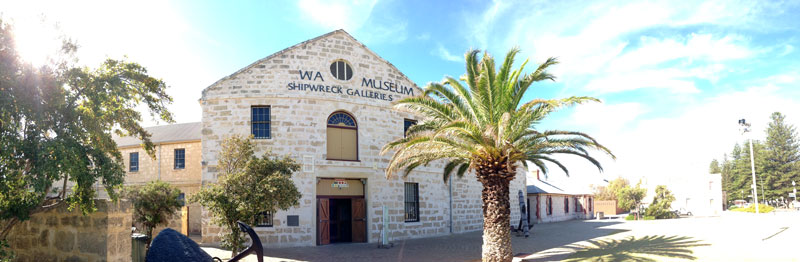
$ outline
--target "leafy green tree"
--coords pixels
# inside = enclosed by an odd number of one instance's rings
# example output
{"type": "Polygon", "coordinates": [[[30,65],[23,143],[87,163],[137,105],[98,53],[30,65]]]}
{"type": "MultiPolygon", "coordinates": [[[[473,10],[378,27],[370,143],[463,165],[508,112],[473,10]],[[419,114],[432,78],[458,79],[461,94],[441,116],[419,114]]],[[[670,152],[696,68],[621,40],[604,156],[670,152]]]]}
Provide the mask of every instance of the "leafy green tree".
{"type": "Polygon", "coordinates": [[[46,211],[64,204],[85,214],[94,211],[95,183],[100,181],[112,199],[117,199],[124,175],[122,157],[112,138],[112,132],[141,139],[147,152],[153,157],[153,145],[150,136],[140,124],[142,118],[136,107],[142,105],[148,108],[152,116],[171,123],[172,116],[165,106],[173,100],[166,92],[166,86],[164,82],[149,75],[146,69],[137,63],[108,59],[96,69],[74,66],[74,54],[77,48],[73,42],[64,42],[59,58],[53,64],[35,67],[21,60],[14,46],[14,36],[11,26],[0,20],[0,239],[6,239],[15,225],[30,218],[33,214],[46,211]],[[66,189],[69,181],[72,186],[69,193],[66,189]],[[59,183],[62,190],[55,191],[59,183]]]}
{"type": "Polygon", "coordinates": [[[124,196],[132,202],[134,207],[134,221],[143,225],[148,238],[147,244],[148,248],[153,238],[153,231],[156,226],[168,223],[168,219],[184,206],[182,202],[179,198],[181,191],[173,186],[163,181],[158,180],[152,181],[143,186],[129,188],[124,191],[124,196]]]}
{"type": "Polygon", "coordinates": [[[291,178],[292,174],[299,169],[300,165],[287,156],[281,157],[268,153],[259,158],[255,156],[252,142],[249,137],[235,135],[226,139],[222,142],[218,160],[219,179],[217,183],[209,185],[193,196],[190,201],[199,203],[209,210],[214,217],[213,222],[225,228],[220,233],[222,237],[222,246],[232,250],[232,256],[244,248],[245,241],[243,233],[239,231],[236,221],[241,221],[251,225],[256,224],[261,213],[268,212],[274,213],[278,210],[284,210],[298,205],[301,195],[291,178]]]}
{"type": "Polygon", "coordinates": [[[635,188],[628,186],[624,187],[619,190],[617,197],[618,201],[617,206],[624,210],[637,210],[645,196],[646,196],[647,190],[646,188],[641,188],[641,180],[635,188]]]}
{"type": "Polygon", "coordinates": [[[792,193],[792,187],[791,182],[796,181],[800,182],[800,143],[794,126],[785,122],[785,115],[775,111],[771,116],[771,121],[766,131],[767,135],[765,144],[764,171],[760,176],[763,177],[763,186],[765,189],[765,199],[778,199],[782,196],[788,200],[788,193],[792,193]]]}
{"type": "Polygon", "coordinates": [[[710,164],[709,169],[709,173],[712,174],[720,174],[722,171],[722,169],[719,162],[718,163],[717,159],[713,159],[710,164]]]}
{"type": "Polygon", "coordinates": [[[619,192],[620,192],[625,188],[630,186],[628,180],[621,177],[616,179],[609,182],[608,186],[604,187],[598,187],[595,193],[595,198],[598,200],[614,200],[619,201],[618,196],[619,192]]]}
{"type": "Polygon", "coordinates": [[[518,50],[514,49],[508,52],[505,59],[498,69],[492,56],[485,52],[482,59],[476,49],[466,53],[466,74],[459,79],[447,77],[440,83],[431,83],[425,87],[422,95],[399,100],[395,107],[423,117],[423,122],[410,128],[406,137],[391,142],[382,149],[383,154],[395,150],[387,169],[387,176],[400,172],[407,174],[417,167],[442,159],[448,160],[442,176],[445,182],[453,172],[460,177],[470,170],[475,171],[478,181],[483,184],[482,196],[484,220],[482,257],[484,261],[512,261],[512,253],[509,228],[510,218],[509,183],[515,176],[520,163],[525,166],[531,163],[546,173],[545,161],[551,163],[568,172],[566,167],[552,156],[559,154],[573,155],[586,159],[602,170],[600,163],[588,154],[587,149],[596,149],[613,156],[609,150],[585,133],[556,130],[536,130],[535,126],[553,111],[563,107],[599,100],[589,97],[573,97],[562,99],[535,99],[523,103],[523,97],[530,86],[536,82],[556,79],[546,70],[557,62],[554,58],[550,58],[529,74],[522,73],[527,61],[517,70],[511,71],[518,50]]]}
{"type": "Polygon", "coordinates": [[[652,202],[645,212],[645,216],[652,216],[658,219],[664,219],[673,218],[677,215],[672,212],[672,204],[675,200],[674,195],[669,191],[665,185],[658,185],[655,190],[655,195],[652,202]]]}

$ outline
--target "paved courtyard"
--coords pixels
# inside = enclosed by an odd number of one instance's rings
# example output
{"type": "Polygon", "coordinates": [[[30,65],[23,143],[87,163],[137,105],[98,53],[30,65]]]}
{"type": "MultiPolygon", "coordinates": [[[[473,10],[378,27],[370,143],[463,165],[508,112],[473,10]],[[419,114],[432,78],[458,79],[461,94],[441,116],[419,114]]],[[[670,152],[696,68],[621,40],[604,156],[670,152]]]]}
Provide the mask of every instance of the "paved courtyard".
{"type": "MultiPolygon", "coordinates": [[[[800,212],[780,212],[760,215],[726,212],[720,217],[698,217],[652,221],[626,221],[619,219],[596,221],[571,221],[536,225],[530,238],[512,236],[512,246],[519,261],[593,261],[600,256],[605,261],[627,261],[641,259],[652,259],[656,261],[800,261],[800,253],[797,248],[797,240],[800,236],[800,212]]],[[[391,249],[378,249],[375,244],[339,244],[315,247],[265,249],[267,261],[480,261],[481,232],[472,232],[431,238],[397,241],[391,249]]],[[[204,248],[207,252],[220,257],[228,257],[231,252],[213,248],[204,248]]],[[[256,261],[254,256],[246,261],[256,261]]]]}

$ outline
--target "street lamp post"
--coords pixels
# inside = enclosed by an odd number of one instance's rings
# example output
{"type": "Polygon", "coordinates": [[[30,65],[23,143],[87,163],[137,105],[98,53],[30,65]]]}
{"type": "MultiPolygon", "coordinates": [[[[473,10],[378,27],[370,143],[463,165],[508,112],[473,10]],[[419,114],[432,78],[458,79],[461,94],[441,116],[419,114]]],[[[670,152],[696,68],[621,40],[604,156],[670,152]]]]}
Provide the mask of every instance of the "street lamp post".
{"type": "MultiPolygon", "coordinates": [[[[759,210],[759,204],[758,199],[756,182],[755,173],[754,161],[753,146],[753,142],[751,138],[749,142],[750,150],[751,166],[753,186],[752,186],[755,205],[756,207],[756,214],[760,213],[759,210]]],[[[741,119],[740,118],[739,123],[742,128],[742,134],[743,134],[750,131],[750,123],[746,123],[745,119],[741,119]]]]}

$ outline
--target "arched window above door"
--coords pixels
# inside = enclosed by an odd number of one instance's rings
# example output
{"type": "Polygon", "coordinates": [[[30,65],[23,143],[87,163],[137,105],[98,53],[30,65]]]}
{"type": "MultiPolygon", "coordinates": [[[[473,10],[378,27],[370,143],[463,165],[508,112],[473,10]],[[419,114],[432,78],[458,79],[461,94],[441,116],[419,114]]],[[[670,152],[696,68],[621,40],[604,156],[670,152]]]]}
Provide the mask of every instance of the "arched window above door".
{"type": "Polygon", "coordinates": [[[341,111],[338,111],[331,114],[327,120],[327,160],[358,161],[358,134],[357,123],[354,117],[349,113],[341,111]]]}

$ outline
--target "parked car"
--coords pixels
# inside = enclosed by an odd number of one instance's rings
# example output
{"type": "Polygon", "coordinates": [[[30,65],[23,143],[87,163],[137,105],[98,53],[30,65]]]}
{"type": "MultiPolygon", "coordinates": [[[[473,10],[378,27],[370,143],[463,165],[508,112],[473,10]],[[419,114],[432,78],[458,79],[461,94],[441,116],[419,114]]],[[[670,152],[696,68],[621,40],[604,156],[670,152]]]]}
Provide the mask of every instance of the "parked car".
{"type": "Polygon", "coordinates": [[[677,210],[672,211],[678,216],[693,216],[692,212],[684,208],[681,208],[677,210]]]}

